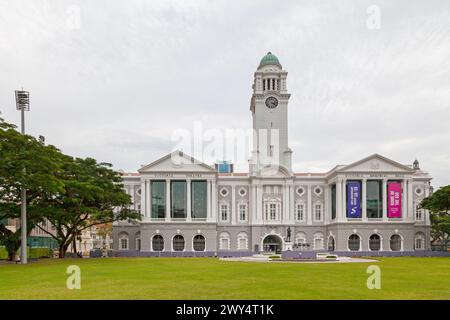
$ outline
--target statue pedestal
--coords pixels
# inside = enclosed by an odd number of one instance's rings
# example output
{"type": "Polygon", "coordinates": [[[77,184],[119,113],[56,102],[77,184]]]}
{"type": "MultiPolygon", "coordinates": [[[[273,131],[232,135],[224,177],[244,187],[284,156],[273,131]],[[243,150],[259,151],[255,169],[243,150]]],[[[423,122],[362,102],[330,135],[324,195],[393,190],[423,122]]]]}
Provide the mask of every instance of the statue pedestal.
{"type": "Polygon", "coordinates": [[[293,242],[289,241],[290,242],[285,242],[284,245],[283,251],[292,251],[293,247],[293,242]]]}

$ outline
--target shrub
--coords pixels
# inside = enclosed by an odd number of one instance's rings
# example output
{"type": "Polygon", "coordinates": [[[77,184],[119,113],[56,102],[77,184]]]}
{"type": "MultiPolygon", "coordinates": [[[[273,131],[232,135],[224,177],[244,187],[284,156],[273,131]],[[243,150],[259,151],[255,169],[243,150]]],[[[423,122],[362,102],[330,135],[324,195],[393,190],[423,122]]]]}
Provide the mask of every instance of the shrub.
{"type": "MultiPolygon", "coordinates": [[[[44,258],[48,258],[52,257],[52,251],[50,248],[44,247],[30,247],[32,248],[28,248],[28,258],[33,259],[44,258]]],[[[6,249],[4,247],[0,247],[0,260],[6,260],[8,256],[7,253],[6,249]]]]}

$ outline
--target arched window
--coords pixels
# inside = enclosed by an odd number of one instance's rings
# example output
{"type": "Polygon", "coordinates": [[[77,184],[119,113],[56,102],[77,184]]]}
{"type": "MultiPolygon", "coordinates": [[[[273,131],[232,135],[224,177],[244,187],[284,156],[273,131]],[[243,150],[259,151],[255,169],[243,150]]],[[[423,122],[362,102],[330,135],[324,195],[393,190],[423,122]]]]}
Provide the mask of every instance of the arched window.
{"type": "Polygon", "coordinates": [[[160,235],[155,235],[152,240],[152,247],[153,251],[163,251],[164,249],[164,240],[162,236],[160,235]]]}
{"type": "Polygon", "coordinates": [[[379,251],[381,248],[381,239],[379,235],[375,234],[374,234],[370,236],[369,241],[369,249],[372,251],[379,251]]]}
{"type": "Polygon", "coordinates": [[[183,236],[181,235],[176,235],[173,239],[173,251],[183,251],[185,247],[185,241],[183,236]]]}
{"type": "Polygon", "coordinates": [[[400,236],[401,235],[392,235],[390,239],[390,249],[393,251],[401,251],[402,245],[402,240],[400,236]]]}
{"type": "Polygon", "coordinates": [[[224,232],[220,234],[219,239],[219,249],[222,250],[230,250],[230,236],[228,233],[224,232]]]}
{"type": "Polygon", "coordinates": [[[295,238],[295,244],[298,248],[300,250],[306,250],[307,248],[307,243],[306,234],[303,232],[297,232],[295,238]]]}
{"type": "Polygon", "coordinates": [[[119,235],[119,250],[129,250],[129,238],[128,233],[125,232],[121,232],[119,235]]]}
{"type": "Polygon", "coordinates": [[[137,232],[135,235],[135,250],[140,251],[141,249],[141,245],[140,232],[137,232]]]}
{"type": "Polygon", "coordinates": [[[321,233],[317,233],[315,234],[314,235],[314,250],[323,250],[324,248],[323,234],[321,233]]]}
{"type": "Polygon", "coordinates": [[[421,232],[420,232],[415,235],[414,244],[414,249],[417,250],[425,250],[425,235],[421,232]]]}
{"type": "Polygon", "coordinates": [[[204,251],[205,249],[205,239],[203,235],[196,235],[193,240],[193,247],[194,251],[204,251]]]}
{"type": "Polygon", "coordinates": [[[360,238],[358,235],[354,234],[353,234],[349,237],[348,242],[348,247],[350,251],[359,251],[360,249],[360,238]]]}
{"type": "Polygon", "coordinates": [[[335,249],[335,241],[333,236],[330,236],[328,239],[328,251],[334,251],[335,249]]]}
{"type": "Polygon", "coordinates": [[[237,244],[238,250],[248,250],[248,238],[247,233],[243,232],[240,232],[237,237],[237,244]]]}

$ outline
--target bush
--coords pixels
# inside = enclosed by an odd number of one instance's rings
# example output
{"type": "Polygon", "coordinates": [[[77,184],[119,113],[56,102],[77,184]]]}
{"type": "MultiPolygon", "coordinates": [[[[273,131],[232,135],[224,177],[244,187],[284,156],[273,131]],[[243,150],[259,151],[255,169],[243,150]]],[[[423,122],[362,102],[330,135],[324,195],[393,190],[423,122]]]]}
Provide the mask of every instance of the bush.
{"type": "MultiPolygon", "coordinates": [[[[30,247],[28,251],[28,257],[29,259],[48,258],[52,257],[52,251],[50,248],[44,247],[30,247]]],[[[8,256],[5,247],[0,247],[0,260],[6,260],[8,256]]]]}
{"type": "Polygon", "coordinates": [[[268,257],[271,259],[280,259],[280,256],[276,255],[272,255],[268,257]]]}
{"type": "Polygon", "coordinates": [[[45,248],[41,248],[35,247],[37,248],[30,248],[29,251],[29,255],[28,253],[29,258],[33,259],[42,258],[48,258],[52,257],[52,250],[49,248],[43,247],[45,248]]]}
{"type": "Polygon", "coordinates": [[[8,256],[5,247],[0,247],[0,260],[6,260],[8,256]]]}

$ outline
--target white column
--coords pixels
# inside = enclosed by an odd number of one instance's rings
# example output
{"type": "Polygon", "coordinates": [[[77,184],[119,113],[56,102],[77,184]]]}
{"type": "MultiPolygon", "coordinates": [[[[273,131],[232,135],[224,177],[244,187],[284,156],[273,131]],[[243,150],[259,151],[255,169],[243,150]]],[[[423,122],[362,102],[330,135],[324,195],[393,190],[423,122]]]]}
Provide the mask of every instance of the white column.
{"type": "MultiPolygon", "coordinates": [[[[330,200],[330,187],[328,184],[324,186],[324,196],[323,213],[323,218],[324,224],[328,224],[331,219],[330,200]]],[[[326,239],[323,240],[326,241],[326,239]]]]}
{"type": "Polygon", "coordinates": [[[342,183],[341,179],[338,178],[336,181],[336,221],[341,222],[342,218],[342,183]]]}
{"type": "Polygon", "coordinates": [[[171,206],[170,208],[171,203],[170,198],[171,198],[170,185],[170,179],[166,179],[166,221],[170,221],[171,219],[171,206]]]}
{"type": "Polygon", "coordinates": [[[312,187],[313,186],[309,185],[307,187],[307,224],[310,225],[312,224],[312,196],[311,192],[312,187]]]}
{"type": "Polygon", "coordinates": [[[232,192],[231,197],[232,201],[231,208],[231,224],[234,225],[236,224],[236,188],[233,184],[231,190],[232,192]]]}
{"type": "Polygon", "coordinates": [[[289,222],[290,224],[294,224],[295,222],[295,196],[294,185],[291,184],[289,187],[289,222]]]}
{"type": "MultiPolygon", "coordinates": [[[[424,215],[424,220],[426,225],[430,225],[431,223],[430,219],[429,210],[423,210],[425,217],[424,215]]],[[[430,188],[428,184],[425,188],[425,197],[428,197],[430,194],[430,188]]],[[[412,220],[416,219],[415,218],[413,214],[412,215],[412,220]]]]}
{"type": "Polygon", "coordinates": [[[151,199],[151,180],[147,180],[146,183],[146,195],[145,193],[146,201],[145,199],[146,204],[146,208],[147,216],[150,217],[151,217],[152,212],[151,199]]]}
{"type": "Polygon", "coordinates": [[[217,199],[216,182],[214,179],[211,183],[211,213],[207,213],[209,214],[210,221],[218,222],[217,216],[217,212],[218,206],[217,199]]]}
{"type": "Polygon", "coordinates": [[[402,181],[402,219],[403,221],[407,221],[409,217],[408,216],[408,209],[407,211],[408,205],[408,185],[407,180],[405,177],[402,181]]]}
{"type": "Polygon", "coordinates": [[[250,223],[255,223],[257,220],[257,204],[256,187],[255,185],[251,185],[251,192],[250,199],[249,203],[251,212],[251,218],[250,223]]]}
{"type": "Polygon", "coordinates": [[[408,217],[408,221],[414,221],[415,217],[414,218],[413,201],[413,181],[410,177],[408,180],[408,190],[407,205],[408,217]]]}
{"type": "Polygon", "coordinates": [[[191,192],[191,181],[192,180],[188,179],[186,181],[187,190],[186,194],[187,198],[187,206],[186,221],[192,221],[192,211],[191,192]]]}
{"type": "Polygon", "coordinates": [[[382,210],[382,216],[384,221],[386,221],[388,220],[387,215],[387,180],[385,177],[382,182],[382,205],[383,203],[382,210]]]}
{"type": "Polygon", "coordinates": [[[342,196],[341,203],[342,208],[341,213],[341,221],[346,221],[347,214],[346,209],[347,211],[346,203],[347,181],[346,177],[342,179],[341,198],[342,196]]]}
{"type": "Polygon", "coordinates": [[[288,191],[288,187],[289,186],[285,185],[283,187],[283,195],[282,212],[282,216],[281,223],[284,224],[288,223],[288,216],[289,200],[288,202],[289,196],[288,191]]]}
{"type": "Polygon", "coordinates": [[[363,222],[367,222],[368,221],[367,212],[367,180],[368,179],[364,178],[361,183],[362,183],[362,196],[361,200],[362,210],[362,220],[363,222]]]}
{"type": "Polygon", "coordinates": [[[146,180],[141,179],[141,199],[140,204],[141,202],[141,208],[140,212],[142,216],[147,216],[148,213],[146,209],[147,190],[146,185],[146,180]]]}
{"type": "Polygon", "coordinates": [[[264,215],[262,205],[262,185],[258,185],[257,187],[256,194],[257,203],[256,204],[257,208],[256,217],[257,217],[256,222],[258,223],[262,223],[264,219],[263,217],[264,215]]]}

